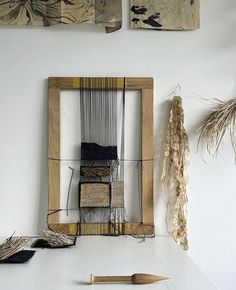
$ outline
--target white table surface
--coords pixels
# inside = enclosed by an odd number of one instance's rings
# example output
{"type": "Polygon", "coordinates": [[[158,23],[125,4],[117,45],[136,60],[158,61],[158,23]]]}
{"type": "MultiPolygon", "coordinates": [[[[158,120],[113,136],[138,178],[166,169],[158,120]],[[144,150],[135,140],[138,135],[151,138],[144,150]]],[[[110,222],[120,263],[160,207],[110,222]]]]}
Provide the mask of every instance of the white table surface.
{"type": "Polygon", "coordinates": [[[175,243],[171,238],[163,237],[158,237],[146,240],[146,241],[138,244],[139,240],[131,237],[81,237],[77,239],[77,246],[65,249],[37,249],[37,251],[31,260],[24,264],[0,264],[0,290],[65,290],[69,289],[73,290],[78,289],[94,290],[109,289],[129,289],[184,290],[214,290],[218,289],[214,287],[200,270],[192,261],[175,243]],[[90,274],[99,275],[130,275],[134,273],[147,273],[171,277],[171,279],[157,283],[144,285],[120,284],[101,284],[89,285],[90,274]]]}

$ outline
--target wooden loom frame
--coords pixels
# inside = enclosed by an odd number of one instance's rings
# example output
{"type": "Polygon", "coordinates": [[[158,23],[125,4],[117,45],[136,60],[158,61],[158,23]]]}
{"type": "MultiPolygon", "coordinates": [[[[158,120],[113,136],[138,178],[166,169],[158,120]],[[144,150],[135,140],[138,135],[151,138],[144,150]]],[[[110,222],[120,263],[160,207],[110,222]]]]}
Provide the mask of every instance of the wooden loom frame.
{"type": "MultiPolygon", "coordinates": [[[[62,160],[60,158],[60,91],[64,89],[80,89],[80,77],[50,77],[48,80],[48,214],[48,227],[53,230],[61,232],[70,235],[116,235],[117,231],[116,225],[107,223],[100,224],[99,230],[96,224],[83,224],[69,223],[60,223],[60,211],[56,212],[60,207],[60,164],[62,160]]],[[[142,111],[141,128],[141,154],[143,162],[141,168],[141,222],[131,223],[117,224],[118,227],[122,227],[122,234],[129,235],[150,235],[154,234],[154,212],[153,189],[153,78],[130,78],[132,77],[122,78],[116,78],[117,85],[116,89],[121,90],[137,90],[141,91],[141,107],[142,111]]],[[[101,78],[92,78],[95,82],[93,89],[96,89],[96,80],[101,78]]]]}

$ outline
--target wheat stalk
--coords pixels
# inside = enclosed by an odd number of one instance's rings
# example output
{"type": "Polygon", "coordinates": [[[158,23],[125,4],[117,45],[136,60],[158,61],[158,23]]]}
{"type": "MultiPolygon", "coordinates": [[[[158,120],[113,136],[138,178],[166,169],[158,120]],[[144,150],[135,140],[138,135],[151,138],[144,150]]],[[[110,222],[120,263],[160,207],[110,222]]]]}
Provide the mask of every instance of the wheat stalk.
{"type": "Polygon", "coordinates": [[[200,133],[198,143],[198,149],[200,145],[205,145],[209,154],[213,154],[214,157],[217,157],[223,139],[227,130],[229,130],[231,142],[235,157],[236,157],[236,99],[232,99],[225,102],[220,100],[216,100],[216,106],[212,108],[210,113],[199,129],[200,133]]]}

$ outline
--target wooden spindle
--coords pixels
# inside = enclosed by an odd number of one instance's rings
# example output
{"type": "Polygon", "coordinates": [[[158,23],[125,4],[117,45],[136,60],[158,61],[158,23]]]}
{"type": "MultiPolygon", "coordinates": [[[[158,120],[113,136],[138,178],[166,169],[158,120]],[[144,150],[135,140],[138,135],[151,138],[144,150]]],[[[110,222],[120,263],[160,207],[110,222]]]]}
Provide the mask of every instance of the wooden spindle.
{"type": "Polygon", "coordinates": [[[100,283],[119,283],[130,282],[134,284],[147,284],[164,280],[169,279],[168,277],[159,276],[141,273],[136,273],[138,274],[134,274],[131,276],[95,276],[91,275],[91,281],[90,279],[91,284],[100,283]]]}

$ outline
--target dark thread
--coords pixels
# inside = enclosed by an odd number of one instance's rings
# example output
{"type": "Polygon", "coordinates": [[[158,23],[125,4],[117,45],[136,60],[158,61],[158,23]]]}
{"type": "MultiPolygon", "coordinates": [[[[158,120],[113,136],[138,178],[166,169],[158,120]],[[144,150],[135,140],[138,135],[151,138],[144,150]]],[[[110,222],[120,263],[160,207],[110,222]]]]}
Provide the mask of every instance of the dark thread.
{"type": "Polygon", "coordinates": [[[68,213],[69,201],[70,193],[72,181],[75,169],[70,167],[68,168],[71,170],[72,170],[69,184],[67,197],[66,208],[67,210],[66,213],[68,217],[68,213]]]}

